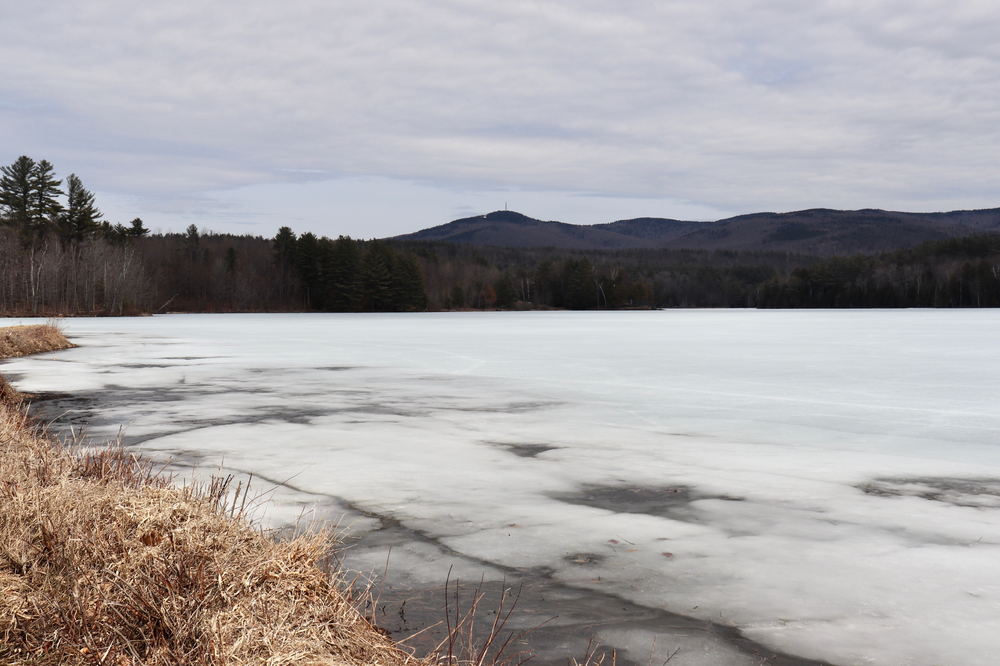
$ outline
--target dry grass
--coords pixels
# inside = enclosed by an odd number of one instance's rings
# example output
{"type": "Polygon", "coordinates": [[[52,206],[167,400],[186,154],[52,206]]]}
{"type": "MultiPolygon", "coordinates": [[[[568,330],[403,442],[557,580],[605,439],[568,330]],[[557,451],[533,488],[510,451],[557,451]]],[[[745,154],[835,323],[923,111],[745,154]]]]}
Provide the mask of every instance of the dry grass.
{"type": "Polygon", "coordinates": [[[0,403],[17,403],[22,399],[22,395],[8,383],[4,377],[0,374],[0,403]]]}
{"type": "Polygon", "coordinates": [[[175,488],[148,465],[120,448],[88,454],[75,453],[51,441],[15,406],[0,403],[0,597],[0,664],[356,664],[415,665],[419,662],[370,624],[320,564],[330,551],[330,537],[320,534],[277,542],[246,522],[236,493],[229,504],[226,481],[199,488],[175,488]]]}
{"type": "Polygon", "coordinates": [[[0,359],[9,358],[70,348],[74,346],[62,334],[60,321],[52,319],[44,324],[6,327],[0,328],[0,359]]]}

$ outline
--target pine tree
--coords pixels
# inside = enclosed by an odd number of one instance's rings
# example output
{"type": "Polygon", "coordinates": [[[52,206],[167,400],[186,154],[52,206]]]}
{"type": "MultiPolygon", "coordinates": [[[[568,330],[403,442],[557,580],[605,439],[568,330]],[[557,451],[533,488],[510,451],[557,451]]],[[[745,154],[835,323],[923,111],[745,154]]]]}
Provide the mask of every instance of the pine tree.
{"type": "Polygon", "coordinates": [[[347,236],[340,236],[332,245],[329,255],[329,266],[325,274],[329,297],[326,308],[336,311],[356,311],[360,306],[360,295],[361,251],[356,241],[347,236]]]}
{"type": "Polygon", "coordinates": [[[6,223],[23,229],[30,225],[32,175],[36,168],[34,160],[26,156],[21,156],[12,165],[0,167],[2,174],[0,181],[0,203],[3,219],[6,223]]]}
{"type": "Polygon", "coordinates": [[[366,303],[372,311],[385,311],[390,304],[392,279],[392,258],[388,253],[389,248],[379,241],[371,241],[362,262],[361,269],[361,275],[364,297],[366,303]]]}
{"type": "Polygon", "coordinates": [[[58,188],[62,181],[55,178],[54,173],[54,167],[45,159],[37,163],[32,175],[31,183],[32,197],[31,215],[36,225],[40,225],[51,220],[55,221],[64,208],[55,197],[65,194],[58,188]]]}
{"type": "Polygon", "coordinates": [[[517,299],[518,294],[517,290],[509,273],[505,271],[496,282],[494,286],[494,290],[496,295],[496,302],[498,306],[510,308],[517,299]]]}
{"type": "Polygon", "coordinates": [[[98,220],[103,217],[102,213],[94,204],[94,195],[82,186],[82,182],[74,173],[67,178],[67,195],[68,199],[66,211],[59,218],[60,233],[65,242],[78,242],[91,235],[100,228],[98,220]]]}
{"type": "Polygon", "coordinates": [[[132,220],[128,229],[129,235],[133,237],[141,237],[145,236],[149,233],[149,229],[145,228],[141,219],[137,217],[132,220]]]}
{"type": "Polygon", "coordinates": [[[0,205],[5,222],[17,227],[26,241],[31,242],[44,236],[50,225],[57,223],[62,207],[56,197],[63,194],[58,188],[62,181],[55,178],[52,165],[46,160],[37,162],[26,156],[21,156],[10,166],[0,167],[0,171],[4,175],[0,179],[0,205]]]}

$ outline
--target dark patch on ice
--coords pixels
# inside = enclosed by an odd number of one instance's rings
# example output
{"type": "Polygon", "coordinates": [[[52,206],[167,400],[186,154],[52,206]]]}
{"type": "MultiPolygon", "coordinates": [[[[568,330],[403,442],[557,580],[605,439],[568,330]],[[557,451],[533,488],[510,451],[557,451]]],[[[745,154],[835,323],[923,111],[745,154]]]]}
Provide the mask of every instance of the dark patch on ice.
{"type": "Polygon", "coordinates": [[[586,486],[577,492],[553,494],[552,498],[566,503],[593,507],[620,513],[630,513],[651,515],[679,520],[697,522],[690,506],[693,501],[711,499],[730,501],[743,501],[741,497],[701,493],[689,486],[679,484],[670,486],[656,487],[632,485],[627,484],[614,486],[586,486]]]}
{"type": "Polygon", "coordinates": [[[596,566],[602,564],[606,557],[606,556],[594,553],[575,553],[564,556],[564,560],[572,564],[579,566],[596,566]]]}
{"type": "Polygon", "coordinates": [[[512,444],[497,442],[488,442],[501,447],[519,457],[532,458],[536,457],[542,453],[560,448],[552,445],[538,444],[512,444]]]}
{"type": "Polygon", "coordinates": [[[900,497],[905,496],[916,497],[963,507],[978,508],[1000,508],[1000,479],[985,478],[922,477],[912,478],[879,478],[856,486],[866,494],[884,497],[900,497]]]}
{"type": "MultiPolygon", "coordinates": [[[[82,430],[124,425],[116,408],[127,404],[134,420],[141,420],[143,415],[157,413],[158,405],[225,393],[262,393],[250,388],[233,390],[214,387],[128,388],[112,385],[103,389],[74,395],[51,393],[32,400],[32,413],[46,421],[51,421],[50,428],[57,436],[74,437],[82,430]]],[[[128,435],[127,426],[121,439],[124,445],[133,446],[160,438],[211,427],[269,422],[281,422],[299,425],[309,425],[313,419],[338,413],[356,411],[352,409],[329,408],[321,406],[290,409],[279,404],[257,406],[220,417],[215,415],[202,418],[178,418],[165,425],[161,424],[157,432],[134,436],[128,435]]],[[[84,436],[85,441],[100,446],[109,439],[109,433],[98,436],[84,436]]]]}
{"type": "Polygon", "coordinates": [[[658,488],[626,485],[624,486],[588,486],[574,493],[557,495],[553,498],[564,502],[594,507],[621,513],[635,513],[666,516],[671,509],[688,504],[692,499],[692,490],[689,486],[679,485],[658,488]]]}

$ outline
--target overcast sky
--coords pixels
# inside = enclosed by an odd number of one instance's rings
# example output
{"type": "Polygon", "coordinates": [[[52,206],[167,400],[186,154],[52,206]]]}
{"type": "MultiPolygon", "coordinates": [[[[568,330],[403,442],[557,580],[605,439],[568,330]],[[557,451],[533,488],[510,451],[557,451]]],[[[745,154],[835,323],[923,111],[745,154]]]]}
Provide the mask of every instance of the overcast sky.
{"type": "Polygon", "coordinates": [[[52,162],[61,178],[76,172],[113,223],[141,216],[149,227],[178,231],[193,223],[204,229],[271,236],[281,225],[331,236],[381,237],[405,233],[506,206],[534,217],[589,225],[642,215],[704,220],[742,213],[822,207],[925,211],[1000,207],[1000,5],[994,0],[679,0],[583,0],[487,2],[483,0],[173,0],[155,3],[117,0],[0,1],[0,163],[9,164],[22,154],[52,162]]]}

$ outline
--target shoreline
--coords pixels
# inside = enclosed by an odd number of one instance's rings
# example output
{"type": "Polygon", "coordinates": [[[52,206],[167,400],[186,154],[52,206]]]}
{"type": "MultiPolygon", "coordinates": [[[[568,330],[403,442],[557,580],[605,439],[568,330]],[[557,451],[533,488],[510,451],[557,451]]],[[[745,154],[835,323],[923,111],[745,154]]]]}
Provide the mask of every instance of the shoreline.
{"type": "MultiPolygon", "coordinates": [[[[362,614],[365,598],[355,596],[331,565],[332,533],[303,534],[281,542],[248,519],[246,513],[256,502],[242,487],[230,488],[231,477],[178,488],[149,462],[117,446],[94,450],[56,440],[25,411],[21,395],[12,389],[0,401],[0,490],[5,514],[0,526],[0,660],[6,664],[249,664],[253,663],[415,666],[425,663],[401,648],[362,614]]],[[[10,341],[0,358],[48,352],[73,346],[53,326],[0,328],[0,340],[10,341]]]]}
{"type": "MultiPolygon", "coordinates": [[[[44,324],[11,326],[0,328],[0,360],[33,354],[51,352],[76,347],[62,333],[57,323],[51,321],[44,324]]],[[[24,394],[18,391],[0,374],[0,402],[18,403],[27,398],[34,397],[30,394],[24,394]]]]}

